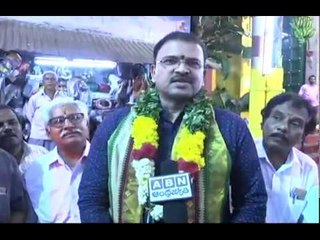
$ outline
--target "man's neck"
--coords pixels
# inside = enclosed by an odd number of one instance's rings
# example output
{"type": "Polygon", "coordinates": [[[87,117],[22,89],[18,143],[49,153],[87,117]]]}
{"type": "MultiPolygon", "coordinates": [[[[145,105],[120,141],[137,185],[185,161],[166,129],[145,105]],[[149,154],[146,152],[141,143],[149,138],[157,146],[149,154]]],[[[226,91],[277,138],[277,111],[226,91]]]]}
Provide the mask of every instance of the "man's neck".
{"type": "Polygon", "coordinates": [[[14,156],[16,160],[18,165],[21,163],[23,154],[24,153],[23,144],[22,142],[21,144],[20,144],[11,151],[7,151],[14,156]]]}
{"type": "Polygon", "coordinates": [[[70,146],[63,147],[58,148],[58,150],[59,154],[68,166],[72,168],[75,166],[82,156],[84,151],[85,151],[86,143],[82,144],[78,144],[80,145],[70,147],[70,146]]]}
{"type": "Polygon", "coordinates": [[[272,149],[267,150],[266,148],[266,153],[270,162],[272,163],[273,167],[277,170],[286,162],[289,155],[290,151],[287,152],[283,151],[281,152],[275,151],[272,149]]]}
{"type": "Polygon", "coordinates": [[[318,82],[308,82],[308,85],[314,87],[318,86],[318,82]]]}
{"type": "Polygon", "coordinates": [[[165,99],[160,97],[161,105],[168,110],[169,114],[169,119],[171,122],[175,122],[175,121],[178,117],[180,114],[184,109],[186,105],[186,103],[185,101],[177,102],[179,101],[173,102],[175,101],[169,101],[165,99]]]}
{"type": "Polygon", "coordinates": [[[54,96],[56,92],[56,90],[52,90],[44,89],[44,93],[52,99],[53,99],[54,96]]]}

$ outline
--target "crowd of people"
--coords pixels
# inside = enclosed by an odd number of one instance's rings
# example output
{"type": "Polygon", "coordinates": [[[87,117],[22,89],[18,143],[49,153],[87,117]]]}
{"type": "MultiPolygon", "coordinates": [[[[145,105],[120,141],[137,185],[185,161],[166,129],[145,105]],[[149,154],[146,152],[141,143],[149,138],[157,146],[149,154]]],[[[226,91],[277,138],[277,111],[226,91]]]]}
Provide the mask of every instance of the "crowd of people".
{"type": "Polygon", "coordinates": [[[261,112],[263,139],[253,139],[245,121],[238,115],[229,111],[212,107],[212,103],[204,90],[204,79],[206,68],[207,50],[203,43],[191,33],[172,32],[159,41],[154,48],[153,54],[152,83],[145,82],[145,70],[141,64],[132,70],[132,80],[123,82],[119,91],[117,107],[106,114],[101,124],[91,132],[89,107],[78,95],[66,96],[58,90],[58,79],[55,72],[44,72],[42,81],[43,88],[30,97],[23,116],[6,102],[5,87],[13,82],[1,82],[0,129],[0,222],[67,223],[319,223],[319,179],[317,165],[312,159],[295,147],[307,135],[315,130],[317,124],[315,105],[306,98],[306,86],[301,94],[283,93],[272,98],[261,112]],[[174,178],[183,179],[183,189],[177,185],[174,178]],[[31,125],[30,139],[26,132],[31,125]],[[154,189],[152,183],[158,183],[154,189]],[[182,189],[184,193],[176,194],[182,189]]]}

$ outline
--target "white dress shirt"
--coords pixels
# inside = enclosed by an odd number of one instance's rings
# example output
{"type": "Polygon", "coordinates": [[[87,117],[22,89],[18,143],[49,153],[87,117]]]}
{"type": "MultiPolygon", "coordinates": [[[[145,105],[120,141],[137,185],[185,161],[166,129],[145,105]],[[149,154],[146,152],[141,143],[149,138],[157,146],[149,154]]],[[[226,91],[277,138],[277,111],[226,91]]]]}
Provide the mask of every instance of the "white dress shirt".
{"type": "Polygon", "coordinates": [[[59,91],[57,91],[52,99],[47,95],[45,94],[44,89],[42,89],[30,98],[25,109],[25,114],[31,124],[31,129],[30,138],[37,139],[46,140],[50,140],[50,139],[47,135],[45,129],[45,124],[42,115],[41,107],[43,107],[54,99],[59,97],[63,97],[66,96],[59,91]]]}
{"type": "Polygon", "coordinates": [[[19,165],[19,169],[22,175],[24,175],[31,163],[37,159],[41,156],[48,153],[48,150],[45,148],[41,146],[30,144],[23,142],[23,155],[21,161],[19,165]]]}
{"type": "Polygon", "coordinates": [[[302,213],[304,221],[305,222],[319,223],[319,179],[317,165],[310,157],[295,148],[292,149],[285,163],[276,171],[267,156],[262,143],[262,138],[255,141],[262,172],[268,196],[266,220],[267,223],[297,223],[302,213]],[[299,199],[303,192],[307,194],[300,199],[299,199]],[[298,197],[294,194],[298,193],[298,197]]]}
{"type": "Polygon", "coordinates": [[[80,223],[80,217],[78,205],[78,189],[81,179],[86,156],[88,155],[91,143],[87,142],[86,147],[81,158],[79,160],[75,167],[72,169],[64,162],[58,152],[56,147],[47,154],[40,157],[30,165],[25,175],[27,190],[31,199],[33,207],[38,217],[40,223],[80,223]]]}

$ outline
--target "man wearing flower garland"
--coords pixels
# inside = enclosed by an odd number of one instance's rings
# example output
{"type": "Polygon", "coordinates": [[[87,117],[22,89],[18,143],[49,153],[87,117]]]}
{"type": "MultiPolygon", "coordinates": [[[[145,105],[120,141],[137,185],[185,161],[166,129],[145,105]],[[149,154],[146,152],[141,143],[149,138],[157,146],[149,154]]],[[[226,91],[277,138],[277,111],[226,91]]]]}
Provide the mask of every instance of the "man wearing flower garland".
{"type": "Polygon", "coordinates": [[[154,57],[153,78],[155,82],[155,89],[150,89],[140,97],[135,107],[119,109],[109,114],[100,126],[92,141],[92,146],[79,188],[79,208],[82,222],[112,222],[116,223],[177,222],[199,223],[206,222],[265,222],[267,196],[254,143],[245,123],[236,115],[222,110],[214,109],[202,89],[205,70],[206,50],[202,43],[192,34],[173,31],[157,43],[154,49],[154,57]],[[192,181],[192,198],[173,200],[156,203],[150,201],[151,197],[148,185],[150,178],[179,172],[190,173],[192,181]],[[166,164],[175,166],[174,171],[165,169],[166,164]],[[232,197],[232,212],[229,203],[230,193],[232,197]],[[179,215],[181,218],[171,218],[179,215]]]}

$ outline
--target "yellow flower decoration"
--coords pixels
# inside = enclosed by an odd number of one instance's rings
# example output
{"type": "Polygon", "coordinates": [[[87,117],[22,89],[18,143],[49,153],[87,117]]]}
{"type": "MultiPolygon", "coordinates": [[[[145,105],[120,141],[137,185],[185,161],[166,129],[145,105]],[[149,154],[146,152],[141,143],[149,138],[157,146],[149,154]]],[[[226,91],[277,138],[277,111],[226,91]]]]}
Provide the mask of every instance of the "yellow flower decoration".
{"type": "MultiPolygon", "coordinates": [[[[176,142],[173,148],[173,160],[177,160],[182,159],[187,162],[196,164],[200,169],[205,166],[204,153],[204,145],[205,135],[212,123],[212,104],[210,100],[207,96],[205,90],[202,89],[193,100],[192,102],[185,107],[185,113],[182,122],[183,125],[181,130],[176,137],[176,142]]],[[[138,159],[147,152],[153,156],[157,150],[159,137],[158,132],[158,122],[160,118],[160,113],[162,108],[158,91],[153,88],[151,88],[140,96],[135,107],[135,110],[137,115],[133,122],[132,131],[131,135],[132,135],[134,141],[133,146],[134,154],[138,159]]]]}
{"type": "Polygon", "coordinates": [[[175,160],[182,158],[186,161],[188,162],[192,162],[196,164],[201,168],[205,166],[205,164],[204,157],[202,157],[204,148],[204,144],[205,134],[201,131],[197,131],[193,134],[186,128],[188,127],[183,127],[177,141],[175,149],[174,148],[176,158],[175,160]]]}
{"type": "Polygon", "coordinates": [[[136,117],[133,123],[132,129],[132,133],[131,134],[134,139],[134,144],[133,148],[136,149],[140,149],[144,143],[149,143],[153,145],[157,148],[158,146],[158,138],[159,138],[157,130],[158,126],[156,122],[153,118],[144,116],[139,116],[137,117],[136,117]]]}

